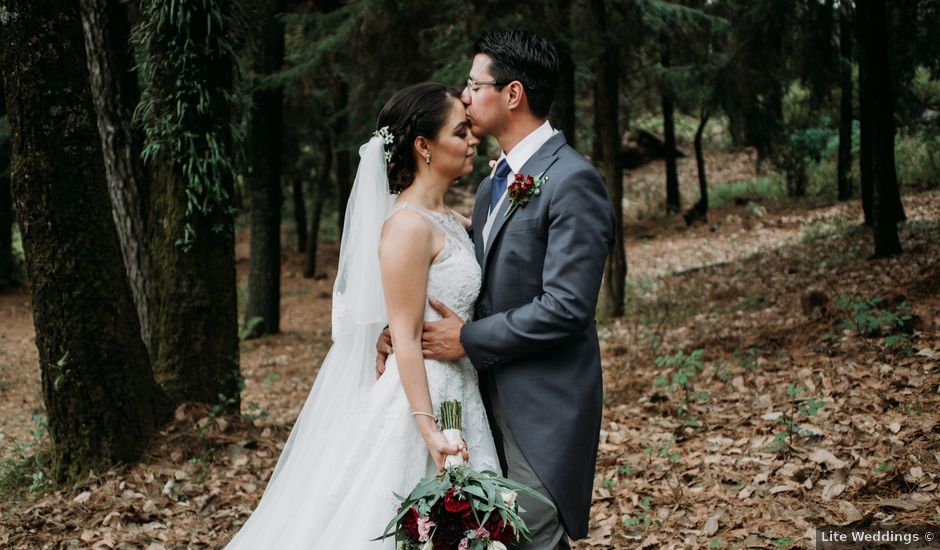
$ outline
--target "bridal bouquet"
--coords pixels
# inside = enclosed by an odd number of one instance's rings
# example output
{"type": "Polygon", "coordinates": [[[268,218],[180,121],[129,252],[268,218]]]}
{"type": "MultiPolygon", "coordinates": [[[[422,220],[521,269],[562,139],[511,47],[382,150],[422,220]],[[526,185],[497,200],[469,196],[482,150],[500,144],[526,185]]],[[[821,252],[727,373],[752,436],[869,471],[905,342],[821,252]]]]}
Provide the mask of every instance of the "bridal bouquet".
{"type": "MultiPolygon", "coordinates": [[[[511,542],[530,538],[531,534],[519,514],[523,511],[516,502],[517,494],[523,492],[551,505],[551,501],[532,489],[488,471],[476,472],[464,464],[461,456],[454,456],[445,461],[445,470],[435,476],[421,480],[407,497],[398,496],[402,501],[397,514],[390,522],[380,539],[395,536],[397,550],[505,550],[511,542]]],[[[460,441],[461,419],[460,401],[442,402],[440,423],[443,434],[451,441],[460,441]]]]}

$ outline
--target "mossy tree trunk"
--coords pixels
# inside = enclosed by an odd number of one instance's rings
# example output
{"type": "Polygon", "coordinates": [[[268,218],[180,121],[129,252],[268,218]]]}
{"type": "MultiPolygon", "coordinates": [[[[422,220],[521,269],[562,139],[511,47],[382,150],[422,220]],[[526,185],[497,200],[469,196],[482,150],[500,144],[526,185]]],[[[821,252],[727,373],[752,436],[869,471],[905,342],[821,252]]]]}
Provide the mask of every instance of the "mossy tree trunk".
{"type": "Polygon", "coordinates": [[[250,169],[247,179],[250,196],[250,252],[247,302],[244,315],[245,336],[252,337],[279,333],[280,269],[280,232],[282,193],[281,189],[283,92],[281,87],[258,81],[280,70],[284,57],[284,24],[277,19],[285,9],[285,0],[251,2],[250,9],[260,27],[253,37],[252,71],[256,75],[251,108],[247,145],[250,169]]]}
{"type": "Polygon", "coordinates": [[[152,183],[149,219],[161,222],[150,224],[151,268],[151,353],[158,380],[175,400],[218,403],[231,412],[239,410],[241,379],[239,368],[237,304],[234,252],[231,104],[233,63],[227,25],[230,2],[213,0],[191,4],[157,0],[145,7],[135,38],[145,60],[143,67],[149,82],[143,95],[144,121],[148,131],[152,183]]]}
{"type": "Polygon", "coordinates": [[[43,395],[51,438],[52,470],[58,480],[79,480],[90,470],[101,472],[116,463],[136,460],[147,446],[148,438],[169,412],[154,379],[142,340],[109,202],[106,176],[90,91],[78,2],[55,0],[40,5],[29,0],[12,0],[4,4],[10,15],[0,33],[0,55],[6,82],[13,145],[12,168],[13,191],[18,221],[23,239],[39,359],[43,395]]]}

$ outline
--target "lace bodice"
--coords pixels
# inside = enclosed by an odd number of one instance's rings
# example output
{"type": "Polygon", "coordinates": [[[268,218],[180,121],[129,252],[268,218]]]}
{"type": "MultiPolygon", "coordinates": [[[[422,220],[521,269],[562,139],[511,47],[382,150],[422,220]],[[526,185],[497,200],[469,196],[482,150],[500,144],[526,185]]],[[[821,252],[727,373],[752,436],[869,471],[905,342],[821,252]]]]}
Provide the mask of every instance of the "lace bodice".
{"type": "MultiPolygon", "coordinates": [[[[390,216],[404,208],[420,213],[437,228],[444,239],[444,246],[435,258],[429,270],[427,294],[429,298],[434,298],[444,303],[466,322],[471,320],[475,301],[478,296],[482,280],[481,268],[476,260],[473,245],[466,230],[455,216],[432,211],[410,203],[404,202],[395,205],[390,216]]],[[[440,315],[426,304],[425,320],[431,321],[440,319],[440,315]]]]}
{"type": "MultiPolygon", "coordinates": [[[[392,209],[393,214],[404,207],[420,213],[427,219],[444,235],[444,246],[430,266],[428,278],[428,297],[436,298],[456,313],[466,322],[471,321],[475,301],[479,293],[482,280],[482,271],[476,259],[472,243],[466,230],[455,216],[431,211],[409,203],[399,203],[392,209]]],[[[465,357],[455,362],[445,362],[426,359],[425,366],[431,400],[437,415],[441,401],[457,399],[462,402],[465,436],[470,450],[487,448],[490,437],[486,415],[479,393],[477,371],[465,357]]],[[[441,317],[430,305],[426,305],[424,320],[433,321],[441,317]]],[[[476,466],[485,469],[497,470],[497,466],[491,461],[483,460],[476,466]]],[[[478,459],[485,459],[488,454],[484,453],[478,459]]]]}

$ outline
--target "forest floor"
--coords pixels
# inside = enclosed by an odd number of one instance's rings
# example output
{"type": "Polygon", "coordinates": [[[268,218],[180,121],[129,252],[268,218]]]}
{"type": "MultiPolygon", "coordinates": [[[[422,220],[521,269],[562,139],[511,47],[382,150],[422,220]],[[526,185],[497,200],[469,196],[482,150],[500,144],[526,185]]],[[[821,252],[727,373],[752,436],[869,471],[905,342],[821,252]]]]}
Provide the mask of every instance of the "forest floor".
{"type": "MultiPolygon", "coordinates": [[[[633,216],[626,229],[629,269],[626,317],[601,324],[606,399],[590,535],[575,548],[815,548],[814,528],[827,524],[940,524],[940,190],[908,192],[903,199],[909,220],[901,228],[902,257],[873,260],[871,232],[862,227],[859,202],[809,207],[801,202],[749,200],[746,204],[729,203],[711,212],[710,223],[686,228],[681,218],[633,216]]],[[[245,520],[257,502],[329,345],[330,299],[337,246],[325,243],[318,259],[325,272],[316,280],[301,277],[302,260],[287,237],[282,267],[282,334],[241,343],[241,362],[245,383],[241,416],[218,416],[205,406],[181,405],[140,463],[91,476],[72,487],[47,486],[41,464],[27,458],[45,445],[41,393],[28,295],[24,290],[0,294],[0,492],[0,548],[221,548],[245,520]]],[[[240,294],[244,294],[248,251],[245,231],[239,231],[237,251],[240,294]]],[[[627,183],[638,197],[642,181],[661,182],[660,169],[632,173],[627,183]]]]}

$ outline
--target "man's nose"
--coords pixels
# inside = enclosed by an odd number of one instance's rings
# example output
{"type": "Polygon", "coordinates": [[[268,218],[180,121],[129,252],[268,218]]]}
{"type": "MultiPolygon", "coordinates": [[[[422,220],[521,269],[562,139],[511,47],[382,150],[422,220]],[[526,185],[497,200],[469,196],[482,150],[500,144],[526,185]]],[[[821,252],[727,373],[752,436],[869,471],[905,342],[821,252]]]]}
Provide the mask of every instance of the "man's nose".
{"type": "Polygon", "coordinates": [[[469,90],[467,87],[463,87],[465,88],[462,90],[460,98],[463,103],[468,106],[470,105],[471,101],[469,90]]]}

